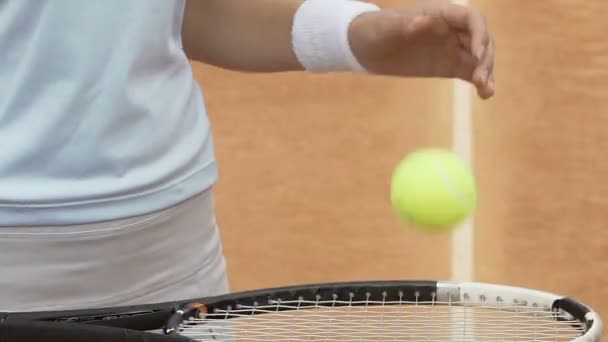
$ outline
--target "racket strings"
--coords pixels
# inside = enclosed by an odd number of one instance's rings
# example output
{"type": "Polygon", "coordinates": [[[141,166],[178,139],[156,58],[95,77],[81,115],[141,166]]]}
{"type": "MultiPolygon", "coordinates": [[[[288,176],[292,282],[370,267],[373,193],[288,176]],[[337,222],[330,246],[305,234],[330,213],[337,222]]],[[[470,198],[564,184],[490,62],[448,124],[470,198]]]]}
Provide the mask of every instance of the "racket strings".
{"type": "Polygon", "coordinates": [[[216,310],[201,317],[188,320],[181,327],[181,334],[199,341],[388,341],[392,340],[407,341],[423,340],[428,341],[569,341],[583,334],[585,329],[582,323],[550,308],[515,305],[485,305],[456,302],[418,301],[387,301],[384,295],[381,300],[372,300],[369,295],[363,300],[355,300],[352,296],[347,300],[340,300],[334,295],[332,300],[307,299],[288,300],[274,299],[265,304],[255,303],[251,306],[240,305],[224,310],[216,310]]]}

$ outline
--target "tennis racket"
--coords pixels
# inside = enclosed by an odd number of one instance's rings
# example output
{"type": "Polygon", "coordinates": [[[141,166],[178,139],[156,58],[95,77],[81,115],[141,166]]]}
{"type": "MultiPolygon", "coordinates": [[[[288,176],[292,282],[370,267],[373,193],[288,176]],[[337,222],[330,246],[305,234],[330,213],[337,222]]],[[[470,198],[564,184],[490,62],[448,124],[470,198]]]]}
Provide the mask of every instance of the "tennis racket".
{"type": "Polygon", "coordinates": [[[89,341],[93,342],[140,341],[156,342],[173,341],[450,341],[600,341],[603,331],[603,324],[597,313],[587,306],[573,299],[537,290],[492,284],[427,281],[380,281],[321,284],[276,288],[230,294],[222,296],[148,305],[70,311],[11,313],[2,313],[0,317],[0,342],[25,341],[89,341]]]}

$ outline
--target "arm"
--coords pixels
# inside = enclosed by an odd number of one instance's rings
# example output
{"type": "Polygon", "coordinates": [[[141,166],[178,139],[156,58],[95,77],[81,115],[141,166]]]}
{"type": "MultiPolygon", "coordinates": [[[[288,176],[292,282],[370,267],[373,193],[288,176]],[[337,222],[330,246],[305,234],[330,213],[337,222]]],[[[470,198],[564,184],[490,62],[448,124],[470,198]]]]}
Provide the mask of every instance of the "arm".
{"type": "Polygon", "coordinates": [[[234,70],[252,72],[276,72],[302,70],[301,66],[293,52],[291,31],[294,15],[303,0],[187,0],[182,33],[184,48],[189,58],[212,65],[234,70]]]}
{"type": "Polygon", "coordinates": [[[426,6],[381,9],[363,1],[338,0],[188,0],[182,34],[185,51],[191,59],[232,70],[255,72],[274,72],[304,70],[316,72],[333,71],[363,71],[375,74],[405,77],[422,77],[459,78],[475,85],[480,97],[487,99],[494,95],[494,45],[482,15],[472,8],[439,2],[429,2],[426,6]]]}

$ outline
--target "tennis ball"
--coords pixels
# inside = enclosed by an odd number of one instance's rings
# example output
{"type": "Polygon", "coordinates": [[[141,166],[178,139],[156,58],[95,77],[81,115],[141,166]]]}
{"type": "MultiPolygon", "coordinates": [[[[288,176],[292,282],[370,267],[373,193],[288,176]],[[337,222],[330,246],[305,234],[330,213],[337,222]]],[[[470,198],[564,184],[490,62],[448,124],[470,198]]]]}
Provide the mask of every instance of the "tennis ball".
{"type": "Polygon", "coordinates": [[[456,154],[448,150],[436,149],[422,149],[405,156],[399,163],[393,173],[391,185],[391,203],[401,219],[419,228],[430,230],[441,230],[448,229],[462,222],[472,214],[476,206],[477,197],[475,179],[470,169],[456,154]]]}

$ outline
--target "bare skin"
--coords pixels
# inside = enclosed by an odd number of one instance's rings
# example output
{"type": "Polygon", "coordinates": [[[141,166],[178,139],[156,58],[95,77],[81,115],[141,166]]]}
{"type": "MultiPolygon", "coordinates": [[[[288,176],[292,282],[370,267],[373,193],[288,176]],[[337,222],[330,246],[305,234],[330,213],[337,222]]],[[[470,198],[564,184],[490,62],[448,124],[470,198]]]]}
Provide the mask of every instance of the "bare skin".
{"type": "MultiPolygon", "coordinates": [[[[483,16],[473,8],[440,2],[428,2],[423,5],[406,8],[388,8],[362,15],[355,19],[349,29],[349,39],[353,52],[359,61],[373,74],[407,77],[457,78],[469,82],[475,87],[480,98],[487,99],[494,95],[494,44],[483,16]]],[[[294,15],[303,0],[188,0],[187,4],[182,36],[185,49],[191,59],[233,70],[248,72],[277,72],[303,70],[293,52],[291,41],[291,29],[294,15]]]]}

